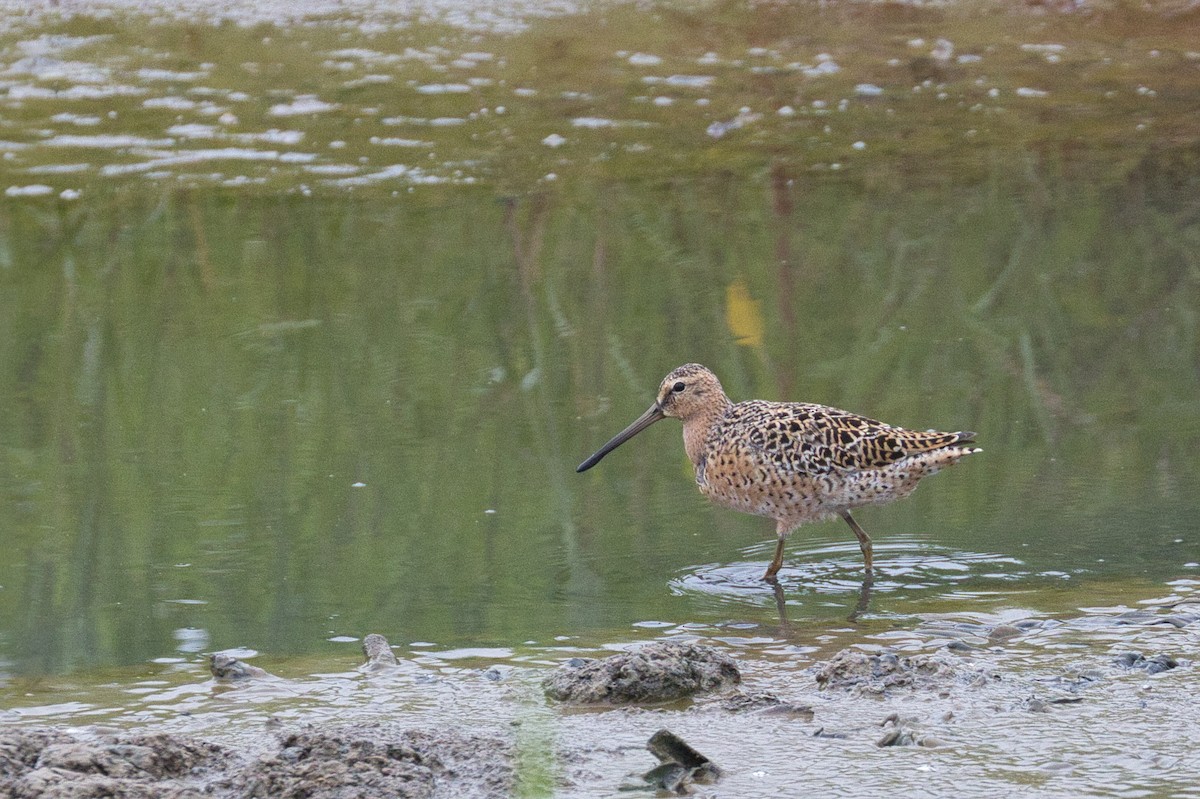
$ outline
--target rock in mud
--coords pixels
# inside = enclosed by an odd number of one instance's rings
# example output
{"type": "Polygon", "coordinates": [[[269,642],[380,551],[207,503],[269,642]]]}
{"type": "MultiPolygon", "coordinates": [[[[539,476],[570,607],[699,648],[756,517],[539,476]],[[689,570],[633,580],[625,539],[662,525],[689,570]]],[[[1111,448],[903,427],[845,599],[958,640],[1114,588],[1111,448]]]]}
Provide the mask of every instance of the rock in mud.
{"type": "Polygon", "coordinates": [[[889,652],[870,654],[857,650],[847,649],[839,652],[830,660],[815,667],[814,677],[821,688],[846,690],[865,695],[882,695],[895,688],[934,689],[947,689],[953,685],[964,684],[979,686],[999,677],[977,669],[966,667],[961,659],[941,653],[926,655],[901,656],[889,652]]]}
{"type": "Polygon", "coordinates": [[[120,797],[124,799],[198,799],[204,795],[201,789],[201,775],[226,765],[230,759],[229,753],[217,745],[164,734],[115,736],[86,741],[56,730],[17,729],[0,734],[0,796],[28,799],[89,799],[93,797],[120,797]]]}
{"type": "Polygon", "coordinates": [[[390,669],[398,665],[398,661],[386,638],[379,634],[372,633],[367,635],[363,640],[362,647],[366,662],[361,669],[365,671],[377,671],[390,669]]]}
{"type": "Polygon", "coordinates": [[[549,697],[557,700],[584,703],[632,704],[665,702],[684,698],[740,682],[740,672],[734,660],[716,649],[695,643],[667,642],[648,644],[635,651],[617,654],[603,659],[574,658],[561,666],[543,682],[549,697]]]}
{"type": "Polygon", "coordinates": [[[687,795],[694,784],[712,784],[721,777],[721,770],[707,758],[669,730],[661,729],[648,740],[647,749],[660,761],[660,765],[643,775],[643,780],[655,787],[679,795],[687,795]]]}

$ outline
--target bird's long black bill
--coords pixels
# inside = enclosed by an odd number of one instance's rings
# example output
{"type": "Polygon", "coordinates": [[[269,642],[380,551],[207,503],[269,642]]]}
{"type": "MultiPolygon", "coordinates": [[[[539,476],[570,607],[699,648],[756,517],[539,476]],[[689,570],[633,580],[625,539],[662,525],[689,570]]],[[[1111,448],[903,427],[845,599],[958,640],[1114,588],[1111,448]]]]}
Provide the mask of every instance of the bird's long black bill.
{"type": "Polygon", "coordinates": [[[577,467],[576,471],[581,473],[596,465],[604,456],[649,426],[665,417],[657,402],[626,428],[615,436],[596,452],[577,467]]]}

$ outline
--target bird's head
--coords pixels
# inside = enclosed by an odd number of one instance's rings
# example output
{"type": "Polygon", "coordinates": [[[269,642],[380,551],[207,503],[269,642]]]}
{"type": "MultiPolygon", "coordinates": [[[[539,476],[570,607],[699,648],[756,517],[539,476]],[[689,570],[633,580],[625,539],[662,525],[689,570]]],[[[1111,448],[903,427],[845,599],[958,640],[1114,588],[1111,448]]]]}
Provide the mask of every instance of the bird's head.
{"type": "Polygon", "coordinates": [[[652,424],[668,416],[685,421],[705,413],[714,407],[723,407],[728,401],[716,376],[704,366],[692,363],[678,367],[666,376],[660,385],[656,400],[642,415],[576,468],[578,472],[586,471],[596,464],[607,454],[652,424]]]}

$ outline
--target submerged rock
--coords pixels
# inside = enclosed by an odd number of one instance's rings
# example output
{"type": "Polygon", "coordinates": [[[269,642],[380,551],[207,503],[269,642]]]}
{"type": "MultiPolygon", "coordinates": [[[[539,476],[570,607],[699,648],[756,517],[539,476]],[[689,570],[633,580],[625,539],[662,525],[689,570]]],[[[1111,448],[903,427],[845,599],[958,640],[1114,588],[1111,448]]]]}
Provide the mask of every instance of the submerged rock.
{"type": "Polygon", "coordinates": [[[735,661],[727,655],[711,647],[692,643],[666,642],[648,644],[635,651],[617,654],[603,659],[573,658],[561,666],[544,681],[545,690],[551,698],[562,701],[617,704],[665,702],[680,699],[740,682],[741,676],[735,661]]]}
{"type": "Polygon", "coordinates": [[[831,739],[835,739],[840,740],[849,738],[848,733],[840,731],[830,731],[823,726],[812,732],[812,737],[816,738],[831,739]]]}
{"type": "Polygon", "coordinates": [[[1057,695],[1044,698],[1037,696],[1032,696],[1027,698],[1024,703],[1025,708],[1030,712],[1041,713],[1048,712],[1050,707],[1056,705],[1066,705],[1078,703],[1083,701],[1084,697],[1076,695],[1057,695]]]}
{"type": "Polygon", "coordinates": [[[870,654],[857,650],[846,649],[839,652],[827,662],[815,666],[814,678],[822,688],[848,690],[863,694],[882,695],[895,688],[940,689],[957,684],[982,685],[999,677],[974,668],[964,668],[964,662],[960,659],[940,653],[929,655],[900,656],[889,652],[870,654]]]}
{"type": "Polygon", "coordinates": [[[887,728],[882,737],[876,741],[876,747],[909,746],[918,746],[932,748],[940,746],[940,741],[904,723],[902,719],[896,714],[891,714],[881,725],[887,728]]]}
{"type": "Polygon", "coordinates": [[[989,641],[994,643],[1003,642],[1021,635],[1026,631],[1016,626],[1008,624],[1000,624],[991,628],[988,633],[987,637],[989,641]]]}
{"type": "Polygon", "coordinates": [[[1179,665],[1177,660],[1167,654],[1160,654],[1147,658],[1139,652],[1128,652],[1120,655],[1115,659],[1116,664],[1125,668],[1137,668],[1145,670],[1149,674],[1155,674],[1175,668],[1179,665]]]}
{"type": "Polygon", "coordinates": [[[877,747],[903,746],[920,746],[930,748],[935,748],[940,745],[937,739],[930,737],[908,727],[901,726],[888,729],[881,738],[875,742],[877,747]]]}
{"type": "Polygon", "coordinates": [[[273,678],[274,676],[262,668],[246,663],[229,654],[217,653],[210,656],[209,670],[215,679],[224,682],[233,682],[250,679],[263,678],[273,678]]]}
{"type": "Polygon", "coordinates": [[[763,691],[749,692],[737,689],[721,701],[720,705],[722,709],[734,712],[756,712],[764,714],[778,715],[808,720],[812,720],[814,711],[811,705],[794,703],[784,700],[772,693],[763,691]]]}

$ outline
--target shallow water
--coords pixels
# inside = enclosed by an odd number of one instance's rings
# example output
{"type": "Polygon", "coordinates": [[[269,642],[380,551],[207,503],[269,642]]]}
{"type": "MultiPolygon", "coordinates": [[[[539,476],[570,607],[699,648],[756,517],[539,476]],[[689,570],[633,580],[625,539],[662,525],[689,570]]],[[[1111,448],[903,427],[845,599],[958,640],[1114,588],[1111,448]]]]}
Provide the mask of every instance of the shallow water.
{"type": "MultiPolygon", "coordinates": [[[[102,13],[68,16],[50,6],[6,16],[0,34],[0,408],[0,689],[7,721],[165,725],[178,731],[257,730],[265,714],[304,720],[386,711],[504,727],[514,714],[531,719],[530,745],[648,738],[639,712],[615,714],[600,729],[543,705],[531,667],[665,635],[697,635],[731,648],[784,695],[810,664],[852,644],[937,648],[939,622],[1071,618],[1189,591],[1200,571],[1196,521],[1200,172],[1193,105],[1200,73],[1194,20],[1130,11],[977,15],[966,9],[847,6],[798,18],[770,10],[606,7],[581,20],[509,6],[430,19],[402,10],[309,7],[309,17],[214,19],[141,14],[115,2],[102,13]],[[732,397],[822,401],[912,428],[977,429],[984,452],[927,481],[912,499],[858,516],[876,540],[878,575],[865,589],[858,546],[840,521],[804,528],[791,539],[778,593],[758,579],[772,553],[771,523],[708,507],[695,490],[673,420],[650,429],[582,476],[573,467],[647,406],[662,375],[685,360],[712,366],[732,397]],[[224,693],[209,686],[200,653],[236,649],[290,681],[224,693]],[[414,664],[385,686],[351,671],[361,636],[383,632],[414,664]],[[495,683],[476,673],[495,664],[509,676],[495,683]]],[[[1060,715],[974,706],[962,742],[878,779],[925,775],[933,794],[964,779],[1054,792],[1090,790],[1090,773],[1109,795],[1131,795],[1142,778],[1183,785],[1200,770],[1181,748],[1194,729],[1138,755],[1122,748],[1157,719],[1188,717],[1175,694],[1155,708],[1129,677],[1076,719],[1095,736],[1083,742],[1053,728],[1060,715]]],[[[732,741],[752,740],[782,770],[739,768],[730,791],[772,790],[797,779],[848,789],[832,761],[794,762],[793,738],[756,721],[683,714],[672,722],[717,762],[737,762],[732,741]]],[[[997,658],[1025,679],[1130,649],[1194,658],[1195,632],[1111,626],[1078,634],[1040,632],[997,658]]],[[[599,796],[645,754],[631,749],[600,767],[599,796]]],[[[845,725],[877,724],[858,704],[833,713],[845,725]]],[[[1191,664],[1153,679],[1186,694],[1191,664]]]]}

